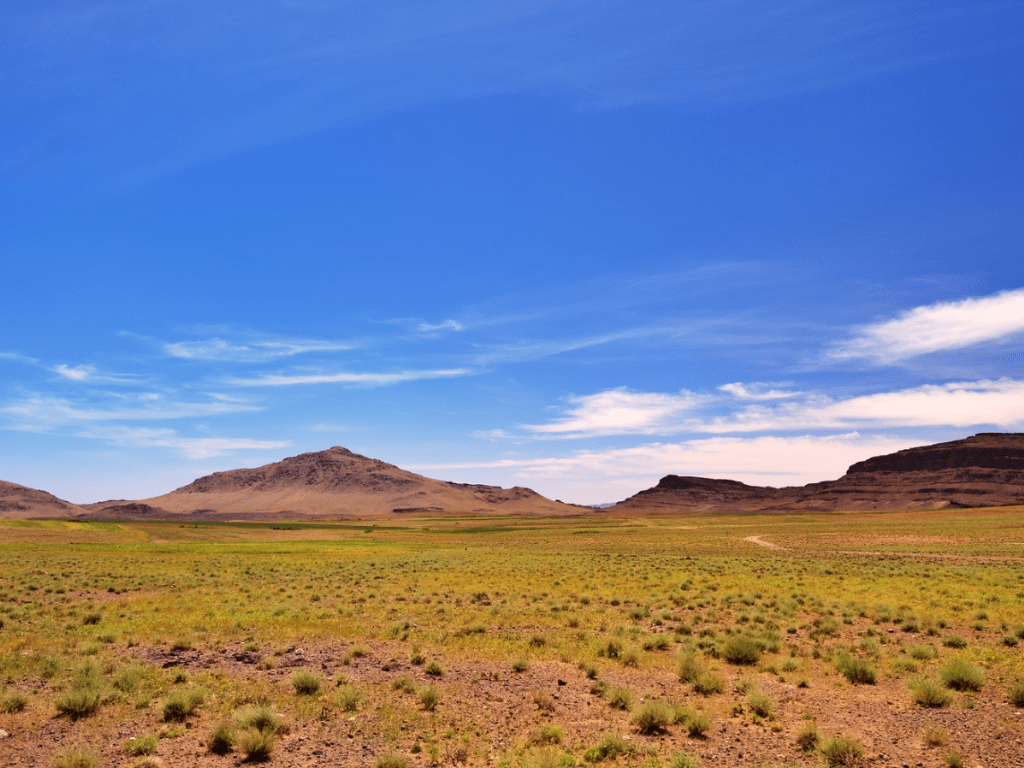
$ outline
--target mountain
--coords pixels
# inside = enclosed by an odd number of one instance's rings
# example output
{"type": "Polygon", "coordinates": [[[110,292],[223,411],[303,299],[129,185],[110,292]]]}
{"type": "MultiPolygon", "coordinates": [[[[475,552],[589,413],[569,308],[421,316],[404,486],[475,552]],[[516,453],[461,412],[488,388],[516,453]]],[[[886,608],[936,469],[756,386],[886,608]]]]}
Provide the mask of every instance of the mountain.
{"type": "Polygon", "coordinates": [[[612,514],[759,512],[926,509],[1024,504],[1024,433],[981,433],[969,438],[908,449],[856,463],[838,480],[784,488],[751,486],[735,481],[667,475],[654,487],[641,492],[607,509],[612,514]]]}
{"type": "MultiPolygon", "coordinates": [[[[158,516],[160,512],[192,515],[206,519],[271,519],[321,517],[390,517],[402,513],[568,515],[591,510],[550,500],[526,488],[505,489],[493,486],[450,483],[425,477],[384,462],[356,454],[340,446],[323,451],[303,454],[257,468],[226,471],[202,477],[170,493],[136,503],[131,516],[158,516]]],[[[116,516],[125,502],[105,502],[105,509],[92,509],[94,516],[116,516]]]]}
{"type": "Polygon", "coordinates": [[[83,514],[87,511],[76,505],[58,498],[47,492],[0,480],[0,518],[66,518],[83,514]]]}

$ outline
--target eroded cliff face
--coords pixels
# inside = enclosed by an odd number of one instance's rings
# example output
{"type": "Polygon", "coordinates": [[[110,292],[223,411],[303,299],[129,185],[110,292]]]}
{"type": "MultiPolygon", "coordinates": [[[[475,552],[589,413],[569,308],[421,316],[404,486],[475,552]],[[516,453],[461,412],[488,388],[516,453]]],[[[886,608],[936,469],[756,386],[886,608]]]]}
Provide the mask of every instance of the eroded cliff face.
{"type": "Polygon", "coordinates": [[[914,448],[856,463],[838,480],[790,488],[757,487],[733,481],[668,475],[658,484],[608,509],[612,512],[635,513],[711,513],[731,511],[761,511],[765,512],[942,508],[952,506],[999,506],[1024,503],[1024,433],[982,433],[965,439],[914,448]]]}

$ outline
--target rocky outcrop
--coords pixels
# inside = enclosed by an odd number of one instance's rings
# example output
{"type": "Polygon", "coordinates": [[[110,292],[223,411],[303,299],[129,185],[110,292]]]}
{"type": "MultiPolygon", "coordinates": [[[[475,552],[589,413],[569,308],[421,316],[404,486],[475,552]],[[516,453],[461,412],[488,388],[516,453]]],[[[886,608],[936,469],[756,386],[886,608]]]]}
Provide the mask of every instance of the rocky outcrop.
{"type": "Polygon", "coordinates": [[[86,510],[79,506],[63,500],[47,492],[0,480],[0,518],[60,518],[75,517],[84,514],[86,510]]]}

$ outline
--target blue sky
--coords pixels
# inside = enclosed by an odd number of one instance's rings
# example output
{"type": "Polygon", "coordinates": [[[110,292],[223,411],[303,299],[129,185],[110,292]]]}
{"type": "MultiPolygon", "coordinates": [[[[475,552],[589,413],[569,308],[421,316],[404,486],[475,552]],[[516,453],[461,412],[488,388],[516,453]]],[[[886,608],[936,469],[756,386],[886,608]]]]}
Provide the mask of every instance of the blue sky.
{"type": "Polygon", "coordinates": [[[338,445],[441,479],[526,486],[567,501],[598,503],[623,499],[671,472],[786,486],[837,477],[855,460],[905,447],[987,431],[1024,431],[1024,151],[1024,8],[1013,2],[603,2],[579,0],[475,3],[132,0],[83,3],[10,1],[0,31],[0,234],[4,287],[0,311],[0,479],[45,489],[74,502],[155,496],[209,473],[338,445]]]}

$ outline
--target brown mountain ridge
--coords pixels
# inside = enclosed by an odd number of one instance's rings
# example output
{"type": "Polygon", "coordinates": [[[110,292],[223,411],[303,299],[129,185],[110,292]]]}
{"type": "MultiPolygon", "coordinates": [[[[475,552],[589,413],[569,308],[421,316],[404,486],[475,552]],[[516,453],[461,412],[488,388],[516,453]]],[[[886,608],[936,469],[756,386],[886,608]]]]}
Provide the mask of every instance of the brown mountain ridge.
{"type": "Polygon", "coordinates": [[[981,433],[964,439],[908,449],[856,463],[838,480],[784,488],[752,486],[736,481],[671,475],[664,477],[658,484],[608,508],[608,512],[622,514],[690,514],[694,513],[933,509],[949,507],[1003,506],[1024,503],[1024,433],[981,433]]]}
{"type": "Polygon", "coordinates": [[[409,513],[431,514],[574,515],[597,512],[623,515],[926,509],[1024,504],[1024,433],[981,433],[965,439],[918,447],[856,463],[838,480],[784,488],[753,486],[732,480],[667,475],[654,487],[601,510],[550,500],[529,489],[449,482],[432,479],[339,447],[295,456],[265,466],[213,473],[164,495],[138,501],[120,500],[77,506],[42,491],[0,480],[0,518],[160,519],[185,517],[197,520],[257,520],[379,518],[409,513]]]}

